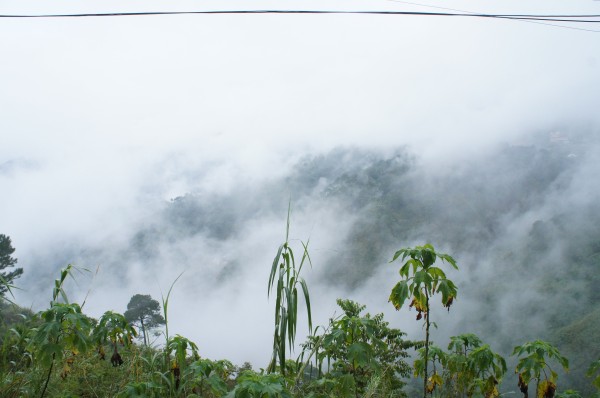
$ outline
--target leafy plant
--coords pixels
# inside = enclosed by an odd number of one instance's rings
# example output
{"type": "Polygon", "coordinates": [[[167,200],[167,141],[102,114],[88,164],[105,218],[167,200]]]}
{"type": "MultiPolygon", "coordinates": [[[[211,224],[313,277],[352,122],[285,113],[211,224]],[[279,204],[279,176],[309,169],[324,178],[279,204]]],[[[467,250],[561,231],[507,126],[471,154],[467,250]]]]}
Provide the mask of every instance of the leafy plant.
{"type": "MultiPolygon", "coordinates": [[[[329,376],[336,378],[348,375],[353,379],[353,391],[355,395],[365,393],[370,383],[372,389],[375,382],[381,387],[385,385],[391,395],[398,394],[404,384],[400,377],[410,375],[410,367],[403,359],[407,357],[406,349],[415,345],[411,342],[403,340],[405,334],[397,329],[390,328],[388,322],[384,321],[382,313],[372,316],[368,314],[361,314],[366,307],[350,300],[337,299],[337,303],[344,312],[342,316],[332,321],[320,340],[321,348],[317,356],[319,369],[321,369],[324,360],[331,364],[329,376]]],[[[312,337],[313,342],[318,340],[312,337]]]]}
{"type": "Polygon", "coordinates": [[[489,345],[485,344],[473,350],[467,357],[466,372],[470,380],[467,391],[467,395],[471,398],[474,394],[478,393],[490,398],[500,396],[497,387],[501,380],[507,369],[506,363],[503,357],[492,351],[489,345]]]}
{"type": "Polygon", "coordinates": [[[291,398],[291,395],[285,386],[285,378],[280,374],[275,373],[265,374],[260,374],[250,370],[249,371],[245,371],[239,376],[237,381],[238,383],[235,387],[225,398],[291,398]]]}
{"type": "Polygon", "coordinates": [[[424,350],[423,397],[426,397],[428,389],[428,362],[430,339],[430,298],[436,293],[442,293],[441,301],[443,306],[449,309],[457,295],[457,287],[446,275],[442,269],[433,265],[438,258],[450,264],[454,269],[458,269],[455,260],[448,254],[437,253],[431,244],[411,248],[401,249],[396,252],[390,262],[394,262],[399,258],[403,261],[409,258],[400,269],[399,273],[402,280],[396,284],[392,290],[389,300],[398,311],[402,307],[407,299],[412,298],[409,307],[415,307],[418,313],[416,319],[419,320],[425,317],[425,332],[426,336],[424,350]]]}
{"type": "Polygon", "coordinates": [[[598,360],[593,362],[589,367],[586,373],[587,378],[588,377],[593,378],[592,383],[593,386],[600,390],[600,359],[598,360]]]}
{"type": "Polygon", "coordinates": [[[113,347],[113,353],[111,359],[112,366],[119,366],[124,362],[118,352],[118,342],[127,347],[132,344],[132,340],[137,334],[134,328],[130,325],[122,314],[116,313],[111,311],[107,311],[102,316],[93,331],[92,335],[93,341],[97,344],[98,352],[101,358],[104,359],[104,350],[103,345],[110,341],[113,347]]]}
{"type": "Polygon", "coordinates": [[[228,389],[227,382],[235,367],[230,361],[224,360],[214,361],[207,359],[199,359],[190,364],[189,368],[192,374],[193,382],[199,397],[220,397],[228,393],[228,389]]]}
{"type": "Polygon", "coordinates": [[[268,296],[269,298],[274,286],[276,299],[275,306],[275,315],[272,358],[267,369],[268,373],[276,372],[278,361],[282,372],[285,376],[286,351],[289,347],[291,351],[295,341],[297,322],[298,298],[298,286],[302,289],[307,311],[309,333],[312,329],[312,320],[310,298],[306,281],[299,276],[306,261],[310,264],[310,257],[308,253],[308,243],[301,242],[303,247],[303,254],[299,266],[296,265],[293,251],[289,243],[289,233],[291,205],[288,210],[285,242],[279,248],[272,264],[268,282],[268,296]]]}
{"type": "Polygon", "coordinates": [[[525,398],[528,396],[528,388],[531,380],[536,380],[536,396],[547,397],[552,397],[557,388],[556,384],[558,377],[557,372],[552,369],[547,362],[552,359],[559,363],[565,371],[568,371],[568,359],[562,356],[556,347],[549,343],[541,340],[536,340],[516,347],[514,349],[512,355],[517,355],[519,359],[515,372],[518,373],[518,385],[525,398]]]}
{"type": "Polygon", "coordinates": [[[417,377],[423,377],[426,381],[425,390],[430,394],[444,386],[443,373],[444,365],[448,363],[448,354],[441,348],[435,345],[430,344],[427,350],[423,347],[419,349],[417,358],[414,363],[414,375],[417,377]],[[432,366],[432,370],[431,375],[428,371],[428,366],[430,362],[432,366]]]}
{"type": "Polygon", "coordinates": [[[127,384],[123,390],[118,395],[119,398],[141,398],[158,397],[162,397],[163,388],[160,383],[158,383],[151,381],[146,381],[144,382],[131,382],[127,384]]]}
{"type": "Polygon", "coordinates": [[[173,352],[174,356],[171,365],[171,369],[175,383],[175,390],[179,389],[181,382],[181,376],[185,369],[186,365],[187,351],[191,351],[192,356],[195,360],[199,359],[198,348],[196,344],[183,336],[177,335],[169,339],[166,349],[168,358],[173,352]]]}
{"type": "Polygon", "coordinates": [[[35,354],[35,358],[44,366],[48,366],[48,372],[40,397],[44,396],[51,376],[55,361],[62,361],[67,354],[69,358],[65,361],[61,375],[64,379],[68,375],[75,357],[80,353],[87,351],[91,343],[90,333],[92,329],[92,324],[89,318],[84,315],[78,303],[69,304],[63,285],[67,277],[71,275],[74,266],[70,264],[61,271],[60,279],[55,280],[55,285],[53,291],[53,297],[49,309],[38,314],[42,324],[34,330],[34,334],[31,340],[31,344],[35,354]],[[65,303],[58,302],[61,297],[65,303]]]}
{"type": "Polygon", "coordinates": [[[447,357],[445,365],[450,379],[449,383],[453,385],[453,390],[455,394],[466,394],[469,398],[475,394],[479,394],[489,397],[497,397],[499,394],[497,387],[506,371],[506,362],[503,357],[492,351],[489,345],[483,343],[479,337],[470,333],[451,337],[451,341],[448,347],[449,353],[447,357]]]}

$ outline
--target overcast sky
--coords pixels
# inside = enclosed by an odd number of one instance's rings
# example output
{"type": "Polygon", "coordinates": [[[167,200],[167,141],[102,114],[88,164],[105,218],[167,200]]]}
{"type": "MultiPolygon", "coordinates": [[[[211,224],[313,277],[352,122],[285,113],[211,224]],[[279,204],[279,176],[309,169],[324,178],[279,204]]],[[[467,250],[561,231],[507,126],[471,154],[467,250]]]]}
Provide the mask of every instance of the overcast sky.
{"type": "MultiPolygon", "coordinates": [[[[41,248],[77,240],[79,244],[109,242],[145,214],[153,204],[190,192],[226,193],[240,183],[282,175],[301,155],[346,144],[379,149],[408,145],[423,163],[436,167],[475,155],[498,142],[519,143],[523,134],[538,131],[554,131],[571,124],[597,126],[600,122],[600,33],[524,22],[487,19],[359,15],[177,15],[136,17],[29,19],[0,18],[0,232],[11,236],[28,278],[40,272],[26,263],[41,248]]],[[[281,1],[277,2],[115,1],[1,1],[0,14],[19,14],[236,9],[315,9],[441,11],[398,1],[281,1]]],[[[600,2],[589,0],[553,1],[450,1],[422,0],[429,5],[481,13],[600,14],[600,2]]],[[[21,297],[38,306],[46,303],[33,292],[22,292],[21,297]]],[[[133,292],[126,290],[114,294],[125,301],[133,292]]],[[[259,303],[264,304],[264,283],[261,279],[259,303]]],[[[599,30],[598,24],[568,26],[599,30]]],[[[168,280],[161,280],[162,289],[168,288],[168,280]]],[[[89,305],[99,309],[104,302],[89,305]]]]}

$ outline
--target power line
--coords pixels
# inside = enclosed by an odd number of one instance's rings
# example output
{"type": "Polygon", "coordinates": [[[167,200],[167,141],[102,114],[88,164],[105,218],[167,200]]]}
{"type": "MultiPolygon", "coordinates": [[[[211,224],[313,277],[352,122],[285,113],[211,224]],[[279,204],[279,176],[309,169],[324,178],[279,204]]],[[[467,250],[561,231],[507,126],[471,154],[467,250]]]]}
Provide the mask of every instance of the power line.
{"type": "MultiPolygon", "coordinates": [[[[468,10],[450,8],[432,5],[401,0],[386,0],[386,1],[405,4],[418,6],[422,7],[452,11],[463,13],[476,14],[481,12],[467,11],[468,10]]],[[[589,29],[577,27],[561,25],[553,23],[551,23],[527,20],[520,20],[520,22],[530,23],[559,28],[566,29],[584,31],[596,33],[600,33],[600,31],[598,30],[589,29]]],[[[588,15],[585,17],[592,17],[594,16],[588,15]]],[[[600,1],[600,0],[593,0],[596,1],[600,1]]]]}
{"type": "Polygon", "coordinates": [[[64,18],[97,17],[140,16],[179,15],[210,14],[350,14],[383,15],[426,16],[449,17],[468,17],[536,21],[560,22],[577,23],[600,23],[600,19],[594,20],[588,18],[600,18],[600,15],[545,15],[523,14],[491,14],[471,13],[423,12],[397,11],[355,11],[333,10],[206,10],[204,11],[174,11],[152,12],[129,12],[107,13],[51,14],[38,14],[20,15],[0,14],[0,18],[64,18]]]}

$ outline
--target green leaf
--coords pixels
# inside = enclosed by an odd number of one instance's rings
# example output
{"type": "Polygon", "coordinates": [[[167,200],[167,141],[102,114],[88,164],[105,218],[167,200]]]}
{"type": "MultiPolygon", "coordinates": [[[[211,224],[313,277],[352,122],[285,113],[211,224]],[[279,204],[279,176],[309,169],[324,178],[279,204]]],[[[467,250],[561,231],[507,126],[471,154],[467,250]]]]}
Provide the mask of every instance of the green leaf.
{"type": "Polygon", "coordinates": [[[312,313],[311,308],[310,297],[307,285],[304,279],[302,278],[301,277],[300,282],[303,292],[305,301],[307,309],[308,324],[309,328],[309,332],[312,333],[312,313]]]}
{"type": "Polygon", "coordinates": [[[388,301],[392,303],[397,311],[403,306],[403,305],[406,300],[409,296],[409,290],[408,285],[406,281],[399,281],[392,290],[391,294],[388,301]]]}
{"type": "Polygon", "coordinates": [[[368,365],[372,358],[373,352],[371,346],[365,342],[355,342],[348,347],[348,359],[353,362],[358,366],[364,366],[368,365]]]}
{"type": "Polygon", "coordinates": [[[268,284],[268,297],[270,294],[271,289],[274,281],[276,272],[277,272],[279,260],[280,259],[283,248],[283,243],[278,249],[277,253],[273,261],[273,262],[270,273],[268,284]]]}

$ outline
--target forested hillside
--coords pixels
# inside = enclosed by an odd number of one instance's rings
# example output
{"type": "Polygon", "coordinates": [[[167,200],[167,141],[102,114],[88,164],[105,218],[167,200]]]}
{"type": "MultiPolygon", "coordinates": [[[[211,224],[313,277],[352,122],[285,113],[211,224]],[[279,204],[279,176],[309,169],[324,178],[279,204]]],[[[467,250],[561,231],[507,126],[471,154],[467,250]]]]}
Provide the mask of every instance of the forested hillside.
{"type": "MultiPolygon", "coordinates": [[[[540,338],[554,344],[570,361],[570,373],[560,375],[560,392],[570,387],[589,397],[593,390],[590,379],[584,376],[590,363],[600,358],[599,332],[600,232],[600,193],[595,183],[600,167],[595,160],[598,153],[593,133],[570,133],[566,135],[536,134],[521,143],[507,143],[464,161],[445,161],[425,167],[415,149],[397,148],[386,152],[345,147],[318,154],[309,153],[298,159],[283,175],[265,180],[245,181],[222,193],[199,190],[157,204],[127,231],[108,242],[66,242],[60,247],[47,248],[27,257],[29,263],[19,283],[26,292],[16,292],[20,304],[26,306],[31,292],[48,290],[58,267],[71,263],[101,267],[101,273],[109,276],[89,299],[94,309],[102,306],[97,302],[112,291],[121,296],[139,292],[118,293],[131,283],[147,283],[176,265],[184,266],[186,276],[174,291],[186,298],[173,315],[174,329],[190,323],[198,333],[198,350],[202,356],[205,329],[218,328],[221,321],[229,329],[239,301],[223,294],[228,288],[241,292],[239,297],[252,297],[252,307],[264,301],[270,323],[272,302],[266,303],[266,277],[281,234],[289,201],[292,205],[291,229],[298,228],[309,237],[313,267],[303,271],[311,288],[313,305],[329,311],[336,310],[324,292],[331,288],[342,298],[354,298],[355,292],[381,304],[370,311],[389,311],[388,297],[392,284],[384,270],[396,267],[388,264],[397,249],[428,242],[456,259],[460,269],[451,275],[459,291],[456,303],[435,333],[433,342],[444,348],[449,337],[474,332],[507,359],[509,367],[501,391],[517,391],[516,380],[512,374],[517,358],[509,356],[515,346],[540,338]],[[245,289],[253,290],[256,280],[264,297],[244,296],[245,289]],[[43,269],[43,273],[29,273],[28,269],[43,269]],[[204,308],[214,322],[206,322],[204,308]],[[190,319],[180,316],[192,309],[190,319]]],[[[421,335],[409,335],[405,353],[415,356],[410,344],[419,346],[421,335]]],[[[418,327],[388,319],[395,328],[418,331],[418,327]]],[[[117,305],[112,296],[110,309],[124,308],[126,302],[117,305]]],[[[86,288],[71,287],[82,298],[86,288]]],[[[268,365],[249,358],[257,368],[268,365]]],[[[240,343],[248,347],[254,345],[250,339],[240,343]]]]}

